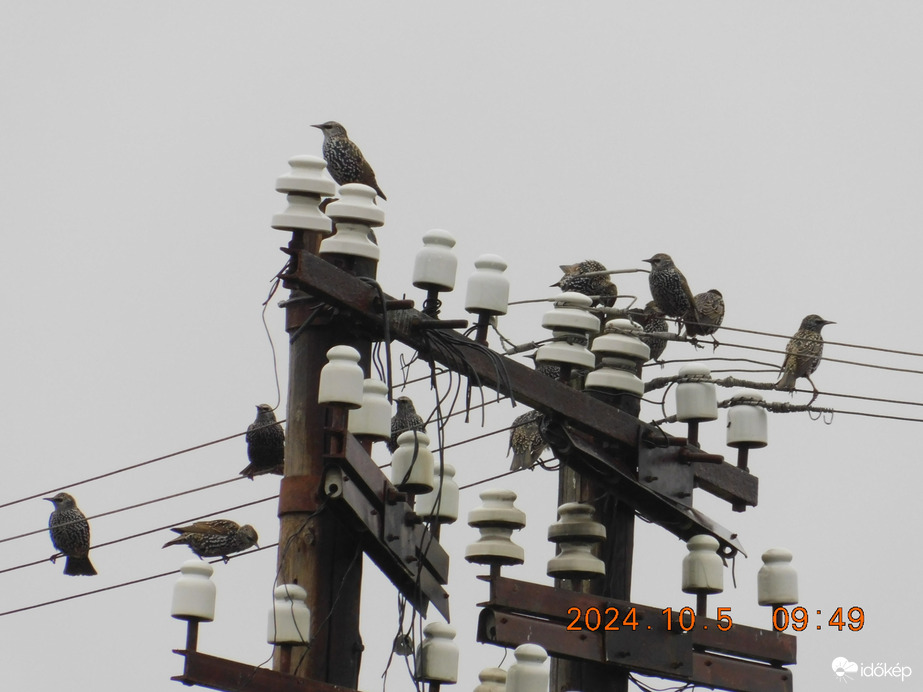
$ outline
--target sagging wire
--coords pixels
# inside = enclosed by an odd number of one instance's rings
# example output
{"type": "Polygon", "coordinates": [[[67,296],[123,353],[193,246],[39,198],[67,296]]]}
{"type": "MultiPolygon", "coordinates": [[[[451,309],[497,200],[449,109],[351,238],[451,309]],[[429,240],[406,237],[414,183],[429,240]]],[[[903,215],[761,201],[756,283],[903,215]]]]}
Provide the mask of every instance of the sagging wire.
{"type": "Polygon", "coordinates": [[[281,404],[281,389],[275,345],[266,318],[266,314],[269,303],[277,291],[281,283],[280,275],[286,272],[291,262],[291,257],[285,265],[274,278],[268,295],[262,304],[261,317],[262,324],[270,346],[274,378],[277,395],[276,403],[272,410],[276,410],[281,404]]]}

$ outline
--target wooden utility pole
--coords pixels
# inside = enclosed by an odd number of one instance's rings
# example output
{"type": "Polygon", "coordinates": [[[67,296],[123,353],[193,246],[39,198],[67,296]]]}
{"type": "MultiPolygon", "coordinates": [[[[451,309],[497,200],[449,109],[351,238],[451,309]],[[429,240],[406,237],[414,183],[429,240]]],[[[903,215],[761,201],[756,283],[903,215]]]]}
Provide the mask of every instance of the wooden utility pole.
{"type": "MultiPolygon", "coordinates": [[[[294,289],[286,307],[286,332],[295,339],[290,345],[285,466],[279,501],[280,529],[278,563],[279,583],[295,583],[305,588],[308,594],[307,603],[312,615],[311,648],[293,647],[290,670],[283,669],[284,662],[277,651],[274,662],[274,670],[354,689],[358,687],[358,673],[362,647],[359,631],[359,604],[362,569],[362,553],[355,535],[330,513],[322,511],[317,493],[324,473],[325,430],[331,423],[327,416],[345,416],[345,412],[317,404],[319,379],[329,348],[344,343],[358,349],[368,364],[369,344],[351,337],[331,321],[322,303],[294,289]]],[[[303,236],[312,236],[308,243],[317,244],[314,234],[295,232],[289,249],[295,259],[300,249],[316,254],[316,247],[304,246],[303,236]]]]}

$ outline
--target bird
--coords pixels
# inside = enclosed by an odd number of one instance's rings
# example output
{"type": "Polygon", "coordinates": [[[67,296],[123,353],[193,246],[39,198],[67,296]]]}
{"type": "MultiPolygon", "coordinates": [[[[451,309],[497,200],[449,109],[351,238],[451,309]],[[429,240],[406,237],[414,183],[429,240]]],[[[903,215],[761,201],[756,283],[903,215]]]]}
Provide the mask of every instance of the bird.
{"type": "Polygon", "coordinates": [[[345,129],[340,123],[333,121],[328,121],[324,123],[311,126],[321,130],[324,136],[322,154],[327,164],[328,172],[337,184],[359,183],[372,187],[383,200],[387,199],[378,184],[373,170],[356,144],[350,140],[345,129]]]}
{"type": "Polygon", "coordinates": [[[664,314],[671,317],[681,317],[691,309],[696,316],[694,296],[684,275],[675,265],[671,257],[664,253],[658,253],[643,261],[650,263],[652,267],[649,277],[649,284],[652,297],[664,314]]]}
{"type": "Polygon", "coordinates": [[[258,404],[256,418],[248,427],[245,438],[247,446],[247,453],[250,463],[239,474],[251,479],[256,475],[271,473],[283,476],[284,446],[284,430],[281,424],[277,422],[272,407],[267,404],[258,404]]]}
{"type": "Polygon", "coordinates": [[[569,265],[560,265],[560,269],[564,272],[564,276],[552,286],[561,288],[562,291],[571,291],[592,297],[594,306],[601,305],[607,307],[613,307],[618,294],[617,288],[607,274],[599,274],[591,276],[584,276],[591,272],[606,271],[606,267],[596,260],[586,260],[581,262],[569,265]]]}
{"type": "Polygon", "coordinates": [[[62,492],[52,497],[43,499],[52,502],[55,508],[49,518],[49,531],[53,545],[60,553],[53,556],[50,561],[54,562],[62,554],[67,557],[63,573],[70,576],[85,575],[90,576],[98,574],[88,556],[90,545],[90,530],[88,522],[82,511],[77,507],[75,499],[70,494],[62,492]]]}
{"type": "Polygon", "coordinates": [[[391,437],[386,442],[389,452],[393,453],[398,447],[397,439],[403,433],[410,430],[425,432],[424,420],[418,415],[410,398],[406,396],[400,396],[395,401],[397,405],[397,409],[391,421],[391,437]]]}
{"type": "Polygon", "coordinates": [[[642,312],[634,318],[642,327],[645,334],[638,338],[650,348],[650,360],[658,361],[666,348],[667,342],[665,338],[646,335],[655,332],[669,332],[669,326],[656,302],[652,300],[648,302],[642,312]]]}
{"type": "Polygon", "coordinates": [[[541,433],[540,425],[542,414],[533,410],[525,413],[514,419],[510,432],[508,455],[510,450],[514,451],[510,470],[515,471],[526,468],[531,468],[538,460],[547,445],[541,433]]]}
{"type": "Polygon", "coordinates": [[[722,293],[715,288],[708,291],[695,295],[694,300],[695,311],[689,308],[682,317],[686,330],[686,335],[690,337],[713,335],[721,325],[725,314],[725,305],[722,293]],[[699,316],[695,320],[695,312],[699,316]]]}
{"type": "Polygon", "coordinates": [[[786,355],[781,370],[782,374],[775,386],[776,389],[793,390],[798,378],[807,378],[814,390],[814,398],[819,392],[810,377],[817,369],[821,360],[824,342],[820,332],[825,325],[836,323],[824,319],[816,314],[809,314],[802,321],[799,329],[790,340],[785,349],[786,355]]]}
{"type": "Polygon", "coordinates": [[[181,535],[164,544],[163,548],[173,545],[187,545],[193,553],[202,558],[211,557],[222,557],[226,563],[230,554],[246,550],[258,543],[258,535],[254,528],[249,524],[242,526],[231,520],[223,519],[196,522],[187,526],[177,527],[170,529],[181,535]]]}

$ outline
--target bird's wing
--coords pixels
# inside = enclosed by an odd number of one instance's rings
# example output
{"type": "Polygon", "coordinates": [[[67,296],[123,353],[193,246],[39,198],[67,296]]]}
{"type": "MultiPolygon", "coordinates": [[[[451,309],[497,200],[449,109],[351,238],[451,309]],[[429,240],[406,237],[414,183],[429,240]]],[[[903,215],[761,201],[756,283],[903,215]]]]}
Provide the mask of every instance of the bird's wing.
{"type": "Polygon", "coordinates": [[[189,533],[219,535],[227,535],[238,530],[240,525],[230,520],[214,520],[210,521],[197,522],[187,526],[172,528],[172,530],[178,533],[189,533]]]}

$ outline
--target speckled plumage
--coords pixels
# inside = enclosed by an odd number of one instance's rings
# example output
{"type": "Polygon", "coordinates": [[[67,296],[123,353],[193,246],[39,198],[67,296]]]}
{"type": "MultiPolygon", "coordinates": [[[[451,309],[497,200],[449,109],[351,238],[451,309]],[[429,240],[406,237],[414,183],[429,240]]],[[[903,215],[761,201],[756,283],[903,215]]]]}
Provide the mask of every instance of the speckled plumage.
{"type": "Polygon", "coordinates": [[[822,357],[824,341],[821,335],[821,330],[825,325],[834,323],[826,320],[815,314],[810,314],[803,319],[799,329],[786,346],[786,356],[781,368],[782,376],[776,385],[776,389],[792,390],[795,386],[797,379],[801,377],[807,378],[817,394],[817,389],[810,377],[817,369],[822,357]]]}
{"type": "Polygon", "coordinates": [[[49,532],[54,547],[67,557],[63,574],[74,576],[79,575],[97,575],[96,570],[88,557],[90,546],[90,528],[85,516],[77,506],[75,500],[70,494],[62,492],[53,497],[44,499],[52,502],[55,508],[49,518],[49,532]]]}
{"type": "Polygon", "coordinates": [[[373,170],[366,160],[358,146],[350,140],[344,127],[335,121],[329,121],[322,124],[312,126],[322,130],[324,137],[322,152],[323,157],[327,163],[328,172],[337,184],[360,183],[373,188],[382,199],[387,199],[378,184],[373,170]]]}
{"type": "Polygon", "coordinates": [[[163,548],[173,545],[187,545],[198,557],[222,557],[226,562],[230,554],[246,550],[258,543],[258,535],[254,528],[249,525],[241,526],[231,520],[220,519],[197,522],[187,526],[171,528],[171,530],[180,534],[180,536],[164,544],[163,548]]]}
{"type": "Polygon", "coordinates": [[[396,412],[392,418],[391,423],[391,438],[386,443],[389,451],[392,453],[398,448],[397,440],[400,434],[409,430],[416,430],[421,432],[425,432],[424,420],[418,415],[410,398],[406,396],[400,396],[395,401],[397,407],[396,412]]]}
{"type": "Polygon", "coordinates": [[[649,285],[652,297],[664,314],[673,317],[681,317],[694,306],[694,296],[683,273],[676,267],[671,257],[664,253],[659,253],[643,261],[651,263],[652,268],[649,277],[649,285]]]}
{"type": "Polygon", "coordinates": [[[256,475],[270,473],[282,475],[284,467],[284,428],[276,420],[272,407],[267,404],[261,404],[256,406],[257,410],[256,420],[248,426],[245,438],[247,446],[249,465],[242,470],[239,474],[252,479],[256,475]]]}
{"type": "Polygon", "coordinates": [[[585,260],[585,261],[569,265],[560,265],[560,269],[564,272],[564,276],[556,283],[551,286],[561,287],[562,292],[571,291],[587,296],[599,296],[593,299],[593,305],[612,307],[618,295],[617,288],[608,275],[583,276],[589,272],[605,271],[606,267],[596,260],[585,260]]]}
{"type": "Polygon", "coordinates": [[[510,470],[514,471],[525,468],[531,468],[536,462],[546,448],[547,444],[541,434],[540,426],[541,414],[534,410],[525,413],[514,419],[510,433],[508,455],[510,450],[514,451],[510,470]]]}
{"type": "MultiPolygon", "coordinates": [[[[644,333],[649,334],[655,332],[669,332],[669,326],[662,312],[655,301],[649,301],[641,314],[636,317],[637,321],[642,326],[644,333]]],[[[641,335],[638,338],[650,348],[650,360],[658,361],[666,348],[667,342],[666,338],[641,335]]]]}
{"type": "Polygon", "coordinates": [[[716,289],[711,289],[704,293],[697,294],[694,298],[695,312],[689,308],[683,316],[687,336],[692,337],[713,335],[722,324],[725,312],[725,304],[722,294],[716,289]],[[698,317],[696,321],[696,312],[698,317]]]}

